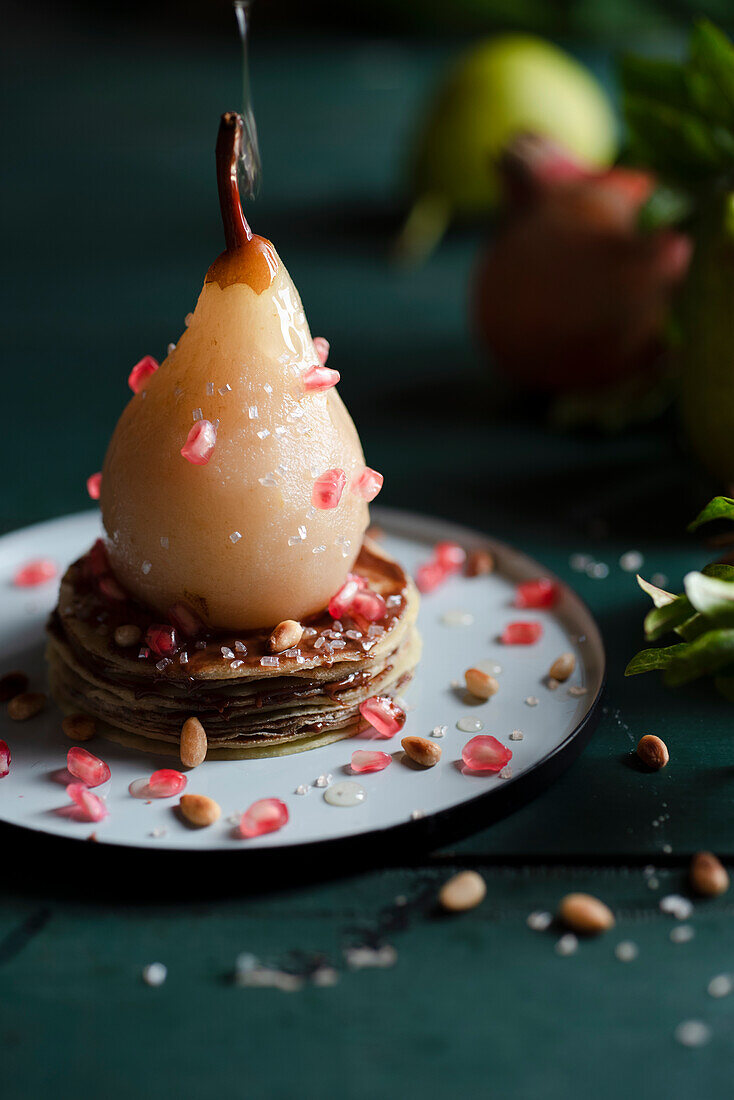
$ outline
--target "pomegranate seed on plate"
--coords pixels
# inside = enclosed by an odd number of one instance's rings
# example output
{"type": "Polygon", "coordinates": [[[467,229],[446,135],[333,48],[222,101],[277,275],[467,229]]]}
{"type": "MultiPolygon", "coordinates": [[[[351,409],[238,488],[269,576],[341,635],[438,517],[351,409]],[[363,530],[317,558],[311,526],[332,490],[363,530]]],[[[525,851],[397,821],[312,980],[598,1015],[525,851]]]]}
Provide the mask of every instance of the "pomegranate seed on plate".
{"type": "Polygon", "coordinates": [[[498,739],[490,735],[479,735],[470,739],[462,749],[462,759],[465,765],[472,770],[479,771],[499,772],[511,759],[513,755],[512,751],[504,746],[498,739]]]}
{"type": "Polygon", "coordinates": [[[108,816],[108,810],[104,802],[90,791],[83,783],[71,783],[66,788],[66,793],[83,812],[89,820],[99,822],[108,816]]]}
{"type": "Polygon", "coordinates": [[[324,365],[326,362],[329,354],[330,346],[328,340],[322,337],[315,337],[313,340],[314,347],[321,364],[324,365]]]}
{"type": "Polygon", "coordinates": [[[11,757],[11,753],[7,744],[4,740],[0,740],[0,779],[8,775],[10,769],[11,757]]]}
{"type": "Polygon", "coordinates": [[[383,475],[368,467],[364,467],[352,480],[350,486],[350,491],[365,501],[370,502],[379,494],[383,485],[384,479],[383,475]]]}
{"type": "Polygon", "coordinates": [[[204,628],[204,624],[195,612],[185,602],[181,601],[173,605],[168,611],[168,615],[174,627],[185,637],[194,638],[203,632],[204,628]]]}
{"type": "Polygon", "coordinates": [[[145,636],[145,642],[156,655],[163,658],[174,656],[180,648],[175,628],[161,624],[153,624],[148,629],[145,636]]]}
{"type": "Polygon", "coordinates": [[[276,831],[283,827],[289,820],[288,808],[281,800],[274,798],[265,798],[254,802],[242,816],[239,827],[239,832],[243,838],[250,838],[276,831]]]}
{"type": "Polygon", "coordinates": [[[539,640],[543,632],[543,628],[541,623],[534,621],[517,621],[507,624],[501,636],[501,641],[507,645],[528,645],[533,644],[539,640]]]}
{"type": "Polygon", "coordinates": [[[180,453],[186,460],[195,465],[206,465],[209,461],[216,446],[216,428],[209,420],[201,419],[194,423],[188,434],[186,442],[182,448],[180,453]]]}
{"type": "Polygon", "coordinates": [[[187,779],[185,775],[175,769],[160,769],[151,774],[147,784],[150,794],[156,798],[166,798],[174,796],[180,793],[186,785],[187,779]]]}
{"type": "Polygon", "coordinates": [[[34,587],[45,583],[56,577],[58,570],[54,562],[49,559],[36,559],[28,562],[15,573],[14,584],[19,587],[34,587]]]}
{"type": "Polygon", "coordinates": [[[352,754],[351,761],[351,768],[354,773],[361,774],[376,772],[383,770],[392,762],[392,757],[387,753],[376,751],[357,750],[352,754]]]}
{"type": "Polygon", "coordinates": [[[86,481],[86,485],[89,496],[92,500],[99,500],[101,492],[102,475],[100,471],[91,475],[86,481]]]}
{"type": "Polygon", "coordinates": [[[546,578],[538,579],[521,583],[517,588],[515,598],[515,606],[519,608],[545,609],[554,606],[559,596],[559,588],[556,583],[546,578]]]}
{"type": "Polygon", "coordinates": [[[69,749],[67,756],[67,767],[70,773],[89,787],[96,787],[110,779],[110,769],[106,763],[85,749],[76,746],[69,749]]]}
{"type": "Polygon", "coordinates": [[[360,704],[359,709],[362,715],[383,739],[391,738],[402,729],[406,720],[405,712],[388,696],[375,696],[369,698],[360,704]]]}
{"type": "Polygon", "coordinates": [[[346,475],[342,469],[332,469],[327,471],[315,480],[312,493],[312,503],[314,507],[323,510],[328,510],[338,507],[346,482],[346,475]]]}
{"type": "Polygon", "coordinates": [[[337,371],[322,365],[314,365],[307,370],[303,376],[303,382],[304,388],[308,391],[320,392],[332,388],[338,384],[340,380],[340,373],[337,371]]]}
{"type": "Polygon", "coordinates": [[[159,364],[152,356],[146,355],[134,366],[128,378],[128,383],[132,391],[136,394],[142,390],[150,377],[154,373],[159,369],[159,364]]]}
{"type": "Polygon", "coordinates": [[[459,572],[462,568],[466,559],[466,551],[457,543],[449,541],[444,541],[436,544],[434,548],[434,560],[440,565],[444,572],[449,574],[459,572]]]}
{"type": "Polygon", "coordinates": [[[419,566],[415,572],[415,582],[420,592],[425,593],[431,592],[445,580],[447,575],[445,571],[438,562],[434,560],[419,566]]]}

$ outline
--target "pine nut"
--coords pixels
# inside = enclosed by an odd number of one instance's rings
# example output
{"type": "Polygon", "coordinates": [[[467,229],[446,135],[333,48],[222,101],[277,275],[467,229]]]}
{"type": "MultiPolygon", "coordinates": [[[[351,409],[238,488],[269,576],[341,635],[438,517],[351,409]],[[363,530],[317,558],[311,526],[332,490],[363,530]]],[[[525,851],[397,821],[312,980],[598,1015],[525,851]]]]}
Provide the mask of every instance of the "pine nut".
{"type": "Polygon", "coordinates": [[[181,731],[180,742],[180,759],[183,766],[191,768],[199,766],[206,758],[208,747],[208,742],[206,732],[200,720],[195,717],[190,717],[184,723],[181,731]]]}
{"type": "Polygon", "coordinates": [[[479,549],[468,552],[464,572],[467,577],[474,577],[482,575],[486,575],[494,571],[495,564],[493,556],[488,550],[479,549]]]}
{"type": "Polygon", "coordinates": [[[549,677],[559,682],[564,682],[571,676],[575,669],[576,665],[576,660],[575,655],[571,652],[567,652],[560,655],[552,664],[549,670],[549,677]]]}
{"type": "Polygon", "coordinates": [[[114,640],[117,645],[122,648],[127,648],[137,645],[140,641],[142,634],[141,628],[133,624],[126,624],[117,627],[114,632],[114,640]]]}
{"type": "Polygon", "coordinates": [[[669,760],[669,753],[667,747],[663,741],[655,735],[648,734],[643,736],[638,743],[636,751],[639,758],[647,767],[655,770],[659,770],[666,766],[669,760]]]}
{"type": "Polygon", "coordinates": [[[293,620],[284,620],[276,626],[269,639],[269,648],[271,653],[279,653],[297,646],[301,640],[304,629],[300,622],[293,620]]]}
{"type": "Polygon", "coordinates": [[[73,714],[65,717],[62,721],[62,730],[68,738],[74,741],[87,741],[93,738],[96,733],[96,722],[92,717],[82,714],[73,714]]]}
{"type": "Polygon", "coordinates": [[[496,679],[488,673],[477,668],[470,668],[465,671],[465,678],[466,686],[470,693],[476,697],[485,700],[496,694],[499,689],[499,685],[496,679]]]}
{"type": "Polygon", "coordinates": [[[9,701],[7,711],[10,718],[20,722],[36,716],[46,706],[47,698],[45,694],[41,693],[24,693],[15,696],[9,701]]]}
{"type": "Polygon", "coordinates": [[[615,924],[615,918],[608,906],[598,899],[590,895],[582,893],[573,893],[565,896],[559,905],[557,917],[574,932],[585,934],[596,934],[611,929],[615,924]]]}
{"type": "Polygon", "coordinates": [[[486,895],[486,882],[476,871],[461,871],[442,885],[438,898],[439,902],[443,909],[452,912],[460,912],[474,908],[479,905],[486,895]]]}
{"type": "Polygon", "coordinates": [[[206,827],[217,821],[221,814],[221,809],[218,803],[207,796],[195,794],[186,794],[181,797],[179,805],[182,814],[189,823],[199,827],[206,827]]]}
{"type": "Polygon", "coordinates": [[[695,854],[691,861],[690,874],[690,881],[693,888],[699,895],[711,897],[719,896],[727,891],[729,887],[729,876],[727,870],[713,853],[704,851],[695,854]]]}
{"type": "Polygon", "coordinates": [[[28,677],[22,670],[13,670],[4,675],[0,679],[0,702],[6,702],[18,695],[26,691],[29,682],[28,677]]]}
{"type": "Polygon", "coordinates": [[[432,767],[440,760],[442,753],[440,746],[429,740],[419,736],[411,735],[402,739],[401,743],[404,750],[410,759],[424,767],[432,767]]]}

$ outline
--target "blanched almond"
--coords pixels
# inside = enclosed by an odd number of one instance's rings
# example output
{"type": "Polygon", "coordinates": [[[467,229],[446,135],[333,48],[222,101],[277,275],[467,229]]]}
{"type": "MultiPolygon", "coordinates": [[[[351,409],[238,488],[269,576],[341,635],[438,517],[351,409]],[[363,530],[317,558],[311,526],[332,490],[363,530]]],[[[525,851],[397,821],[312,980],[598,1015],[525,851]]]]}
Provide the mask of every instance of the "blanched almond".
{"type": "Polygon", "coordinates": [[[564,682],[571,676],[575,669],[576,665],[576,660],[575,655],[571,652],[565,652],[555,659],[549,670],[549,677],[559,682],[564,682]]]}
{"type": "Polygon", "coordinates": [[[76,741],[87,741],[93,738],[96,732],[96,722],[92,717],[82,714],[73,714],[65,717],[62,721],[62,730],[69,739],[76,741]]]}
{"type": "Polygon", "coordinates": [[[276,626],[269,639],[269,648],[271,653],[279,653],[297,646],[301,640],[304,630],[300,622],[293,620],[284,620],[276,626]]]}
{"type": "Polygon", "coordinates": [[[711,897],[718,896],[726,892],[729,887],[729,874],[718,858],[712,852],[702,851],[693,856],[690,869],[690,881],[693,888],[699,895],[711,897]]]}
{"type": "Polygon", "coordinates": [[[221,814],[221,809],[218,803],[207,796],[195,794],[186,794],[181,797],[179,805],[183,815],[189,823],[199,827],[206,827],[217,821],[221,814]]]}
{"type": "Polygon", "coordinates": [[[440,905],[446,910],[452,912],[459,912],[469,910],[479,905],[486,895],[486,884],[483,878],[477,872],[469,870],[460,872],[447,881],[441,888],[438,898],[440,905]]]}
{"type": "Polygon", "coordinates": [[[137,626],[133,624],[124,624],[116,628],[114,634],[114,640],[117,645],[122,648],[131,647],[139,643],[142,635],[141,629],[137,626]]]}
{"type": "Polygon", "coordinates": [[[183,723],[180,739],[180,758],[183,765],[191,768],[199,766],[206,758],[208,747],[208,742],[205,730],[199,719],[195,717],[190,717],[183,723]]]}
{"type": "Polygon", "coordinates": [[[9,701],[7,711],[10,718],[17,721],[23,721],[36,716],[45,707],[47,700],[46,694],[40,693],[24,693],[15,696],[9,701]]]}
{"type": "Polygon", "coordinates": [[[410,759],[424,767],[432,767],[440,760],[442,753],[441,748],[433,742],[419,736],[411,735],[402,739],[401,743],[404,750],[410,759]]]}
{"type": "Polygon", "coordinates": [[[666,766],[669,760],[669,753],[667,747],[663,741],[655,735],[648,734],[643,736],[638,743],[636,751],[639,758],[645,765],[653,769],[658,770],[666,766]]]}
{"type": "Polygon", "coordinates": [[[560,903],[558,910],[558,918],[573,931],[584,934],[594,934],[609,930],[615,925],[615,919],[613,913],[606,904],[591,895],[580,893],[573,893],[565,896],[560,903]]]}
{"type": "Polygon", "coordinates": [[[466,670],[465,675],[466,686],[470,693],[476,697],[485,700],[496,694],[499,689],[499,685],[496,679],[488,673],[477,668],[471,668],[466,670]]]}

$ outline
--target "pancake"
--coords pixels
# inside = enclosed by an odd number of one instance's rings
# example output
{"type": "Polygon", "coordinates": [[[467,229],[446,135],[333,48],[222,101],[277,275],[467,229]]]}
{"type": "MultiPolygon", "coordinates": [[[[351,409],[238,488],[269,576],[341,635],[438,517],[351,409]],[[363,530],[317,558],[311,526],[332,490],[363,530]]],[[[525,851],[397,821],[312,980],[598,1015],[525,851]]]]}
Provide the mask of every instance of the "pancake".
{"type": "Polygon", "coordinates": [[[51,692],[65,713],[83,712],[94,717],[103,736],[147,751],[178,754],[182,723],[193,714],[200,719],[208,735],[208,758],[227,759],[277,755],[305,750],[356,734],[369,727],[360,714],[360,704],[374,695],[394,697],[409,681],[420,656],[420,640],[415,627],[418,605],[417,590],[400,566],[372,543],[364,543],[353,570],[385,599],[386,611],[382,620],[371,624],[335,621],[326,611],[304,622],[304,636],[296,648],[274,656],[268,649],[269,630],[210,635],[185,643],[173,658],[157,659],[144,644],[125,649],[114,643],[114,631],[119,625],[137,625],[145,635],[154,613],[132,600],[118,601],[102,596],[91,572],[89,554],[70,566],[62,581],[58,606],[48,622],[48,656],[51,692]]]}

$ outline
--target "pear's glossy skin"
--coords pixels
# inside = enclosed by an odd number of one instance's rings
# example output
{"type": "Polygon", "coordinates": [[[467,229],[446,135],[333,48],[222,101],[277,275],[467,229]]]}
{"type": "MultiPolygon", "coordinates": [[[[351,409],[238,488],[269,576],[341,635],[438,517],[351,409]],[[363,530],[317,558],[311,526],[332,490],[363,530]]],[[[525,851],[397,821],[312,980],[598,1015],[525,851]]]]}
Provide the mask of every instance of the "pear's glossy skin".
{"type": "Polygon", "coordinates": [[[187,600],[211,628],[229,630],[269,627],[287,618],[299,620],[324,608],[343,581],[359,552],[368,520],[367,504],[349,491],[349,482],[365,463],[355,427],[335,389],[315,394],[304,389],[302,373],[318,361],[300,298],[283,264],[268,244],[271,271],[247,282],[221,273],[221,259],[212,267],[190,323],[172,352],[124,410],[110,443],[103,470],[101,504],[112,568],[127,591],[164,615],[177,601],[187,600]],[[207,465],[193,465],[179,453],[200,409],[202,417],[218,425],[216,447],[207,465]],[[332,510],[315,511],[310,502],[315,477],[331,468],[343,468],[349,481],[338,506],[332,510]]]}

